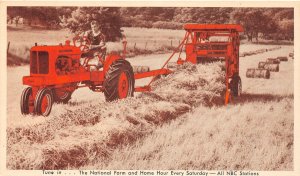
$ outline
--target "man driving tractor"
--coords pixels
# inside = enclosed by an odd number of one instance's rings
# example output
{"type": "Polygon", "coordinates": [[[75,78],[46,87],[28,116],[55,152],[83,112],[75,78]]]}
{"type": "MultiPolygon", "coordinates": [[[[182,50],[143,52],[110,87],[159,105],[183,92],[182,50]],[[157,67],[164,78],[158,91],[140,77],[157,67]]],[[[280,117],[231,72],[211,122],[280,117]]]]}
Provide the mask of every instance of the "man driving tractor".
{"type": "Polygon", "coordinates": [[[105,59],[106,51],[105,35],[102,33],[100,23],[95,20],[94,20],[90,23],[91,25],[91,30],[85,32],[84,35],[90,44],[89,49],[87,52],[82,54],[81,57],[82,57],[81,61],[80,61],[82,65],[91,64],[91,63],[95,65],[96,65],[96,69],[103,67],[103,63],[105,59]]]}

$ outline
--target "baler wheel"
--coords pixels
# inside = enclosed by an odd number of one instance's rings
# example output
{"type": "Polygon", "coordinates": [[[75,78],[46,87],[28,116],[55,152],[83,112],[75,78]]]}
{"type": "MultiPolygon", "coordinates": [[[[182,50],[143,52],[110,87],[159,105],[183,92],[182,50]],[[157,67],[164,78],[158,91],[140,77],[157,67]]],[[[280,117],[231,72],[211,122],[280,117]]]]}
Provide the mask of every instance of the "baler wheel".
{"type": "Polygon", "coordinates": [[[21,105],[21,113],[24,115],[26,115],[30,113],[31,112],[30,109],[30,100],[32,97],[32,88],[30,87],[28,87],[24,89],[21,96],[20,107],[21,105]]]}
{"type": "Polygon", "coordinates": [[[42,88],[44,89],[39,90],[36,96],[34,104],[34,108],[37,115],[49,116],[48,115],[50,114],[52,107],[53,101],[53,97],[52,92],[51,90],[47,88],[42,88]]]}
{"type": "Polygon", "coordinates": [[[231,87],[232,95],[236,97],[241,96],[242,88],[242,82],[240,76],[234,76],[231,82],[231,87]]]}
{"type": "Polygon", "coordinates": [[[64,104],[68,103],[68,102],[71,98],[71,96],[73,92],[68,91],[62,88],[56,88],[58,89],[54,89],[53,92],[54,101],[58,103],[64,103],[64,104]]]}
{"type": "Polygon", "coordinates": [[[135,83],[133,70],[132,67],[129,62],[123,59],[119,59],[119,60],[114,61],[110,66],[108,71],[106,72],[105,79],[103,87],[104,87],[104,94],[107,102],[108,101],[113,101],[117,99],[122,99],[128,97],[132,97],[134,93],[134,83],[135,83]]]}

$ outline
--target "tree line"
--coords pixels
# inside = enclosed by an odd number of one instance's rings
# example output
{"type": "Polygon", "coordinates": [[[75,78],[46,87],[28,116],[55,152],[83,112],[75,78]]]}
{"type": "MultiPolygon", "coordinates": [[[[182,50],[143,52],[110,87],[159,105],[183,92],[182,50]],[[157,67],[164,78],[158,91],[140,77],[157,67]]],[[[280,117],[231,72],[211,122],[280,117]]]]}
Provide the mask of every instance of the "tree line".
{"type": "Polygon", "coordinates": [[[121,37],[121,27],[142,27],[151,28],[174,29],[182,29],[184,23],[219,24],[241,24],[245,30],[244,35],[249,41],[258,40],[261,38],[276,40],[294,40],[294,12],[293,8],[256,8],[202,7],[33,7],[15,6],[7,8],[7,23],[14,22],[17,26],[20,18],[26,19],[29,26],[33,25],[31,21],[39,20],[41,25],[48,28],[67,28],[75,33],[84,31],[90,28],[89,23],[93,20],[97,20],[102,24],[102,28],[108,39],[112,41],[121,37]]]}

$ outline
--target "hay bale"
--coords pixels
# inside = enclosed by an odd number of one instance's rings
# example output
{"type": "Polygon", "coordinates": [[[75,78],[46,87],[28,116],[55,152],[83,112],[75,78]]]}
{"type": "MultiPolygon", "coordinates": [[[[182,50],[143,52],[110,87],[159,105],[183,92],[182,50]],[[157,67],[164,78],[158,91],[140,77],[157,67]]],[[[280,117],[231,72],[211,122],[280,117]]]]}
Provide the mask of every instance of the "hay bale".
{"type": "Polygon", "coordinates": [[[242,53],[238,56],[241,57],[245,57],[245,53],[242,53]]]}
{"type": "Polygon", "coordinates": [[[247,69],[246,73],[246,77],[249,78],[260,78],[269,79],[270,77],[270,71],[265,69],[260,69],[250,68],[248,69],[247,69]]]}
{"type": "Polygon", "coordinates": [[[280,59],[276,58],[268,58],[267,61],[267,63],[278,64],[280,64],[280,59]]]}
{"type": "Polygon", "coordinates": [[[288,57],[284,56],[281,56],[276,58],[279,59],[281,61],[288,61],[288,57]]]}
{"type": "Polygon", "coordinates": [[[137,73],[137,67],[139,66],[132,66],[133,70],[133,73],[137,73]]]}
{"type": "Polygon", "coordinates": [[[257,51],[250,51],[249,53],[250,55],[254,55],[257,54],[257,51]]]}
{"type": "Polygon", "coordinates": [[[150,69],[148,66],[138,66],[137,68],[137,72],[140,73],[148,72],[150,69]]]}
{"type": "Polygon", "coordinates": [[[279,70],[279,64],[277,63],[273,63],[278,61],[274,60],[271,60],[273,61],[263,62],[259,62],[258,67],[260,69],[264,69],[268,70],[272,72],[278,72],[279,70]]]}
{"type": "Polygon", "coordinates": [[[266,64],[266,62],[259,62],[258,67],[258,68],[263,69],[264,69],[264,67],[266,64]]]}
{"type": "Polygon", "coordinates": [[[253,78],[254,76],[255,69],[247,69],[246,73],[246,77],[249,78],[253,78]]]}
{"type": "Polygon", "coordinates": [[[150,67],[148,66],[141,66],[141,71],[142,73],[147,72],[151,71],[150,70],[150,67]]]}
{"type": "Polygon", "coordinates": [[[132,66],[134,74],[135,73],[140,73],[149,72],[150,70],[151,69],[147,66],[132,66]]]}
{"type": "Polygon", "coordinates": [[[294,53],[289,53],[289,57],[293,57],[294,55],[294,53]]]}
{"type": "Polygon", "coordinates": [[[242,54],[245,56],[249,56],[250,55],[249,52],[243,52],[242,54]]]}
{"type": "Polygon", "coordinates": [[[261,49],[257,50],[257,53],[264,53],[265,51],[265,49],[261,49]]]}
{"type": "Polygon", "coordinates": [[[272,72],[278,72],[279,70],[279,64],[271,64],[273,63],[269,64],[271,63],[267,63],[264,65],[264,69],[266,69],[272,72]]]}

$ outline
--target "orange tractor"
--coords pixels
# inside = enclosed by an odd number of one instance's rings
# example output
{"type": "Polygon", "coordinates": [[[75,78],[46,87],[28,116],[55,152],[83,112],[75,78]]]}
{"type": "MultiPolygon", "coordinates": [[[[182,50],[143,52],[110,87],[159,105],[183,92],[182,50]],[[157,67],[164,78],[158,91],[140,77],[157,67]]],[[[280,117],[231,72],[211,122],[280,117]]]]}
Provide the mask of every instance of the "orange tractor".
{"type": "Polygon", "coordinates": [[[186,62],[198,63],[208,59],[217,58],[224,58],[226,69],[226,92],[225,103],[227,104],[231,95],[230,90],[235,95],[240,95],[241,81],[239,75],[239,32],[243,31],[240,25],[213,25],[187,24],[184,27],[187,32],[184,38],[180,44],[160,69],[149,71],[142,73],[133,73],[133,69],[129,62],[125,60],[126,48],[126,41],[123,41],[124,49],[122,54],[108,54],[104,60],[99,55],[99,60],[104,67],[100,70],[92,70],[91,67],[97,67],[97,65],[89,64],[90,58],[85,58],[84,64],[80,63],[81,55],[88,50],[90,43],[85,37],[74,37],[72,46],[68,39],[64,45],[60,44],[55,46],[35,46],[30,49],[30,76],[23,76],[23,84],[30,86],[24,89],[21,96],[21,114],[33,114],[47,116],[50,114],[53,102],[62,103],[67,103],[70,99],[73,92],[77,89],[83,87],[88,87],[93,91],[100,92],[104,92],[106,101],[111,101],[128,97],[133,96],[134,92],[151,91],[150,85],[157,76],[170,74],[172,71],[165,68],[167,64],[175,54],[179,52],[177,64],[182,64],[186,62]],[[147,77],[154,77],[147,86],[135,87],[135,80],[147,77]],[[224,36],[228,37],[228,42],[207,42],[211,36],[224,36]],[[180,56],[184,46],[186,51],[186,58],[184,61],[180,56]]]}

